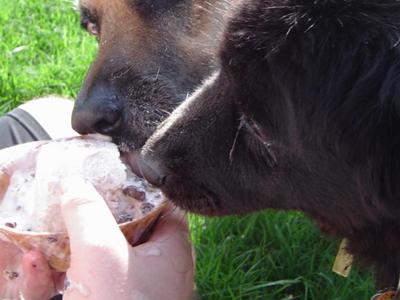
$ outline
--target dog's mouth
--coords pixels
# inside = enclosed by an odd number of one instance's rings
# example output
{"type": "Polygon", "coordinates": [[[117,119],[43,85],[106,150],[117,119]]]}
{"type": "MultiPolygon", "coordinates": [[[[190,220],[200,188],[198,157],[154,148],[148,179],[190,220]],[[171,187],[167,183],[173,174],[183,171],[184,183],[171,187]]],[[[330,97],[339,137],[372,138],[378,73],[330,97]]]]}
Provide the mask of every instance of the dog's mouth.
{"type": "Polygon", "coordinates": [[[221,202],[219,197],[204,186],[193,183],[188,179],[183,179],[175,175],[164,175],[141,156],[139,150],[127,152],[121,151],[121,160],[130,167],[131,171],[139,177],[144,179],[154,186],[161,189],[166,198],[179,207],[186,211],[198,214],[212,216],[222,215],[226,214],[221,207],[221,202]]]}
{"type": "Polygon", "coordinates": [[[139,161],[140,155],[139,151],[136,150],[132,151],[127,151],[124,149],[120,149],[120,153],[121,159],[126,165],[130,167],[131,171],[137,176],[145,179],[144,175],[139,165],[139,161]]]}

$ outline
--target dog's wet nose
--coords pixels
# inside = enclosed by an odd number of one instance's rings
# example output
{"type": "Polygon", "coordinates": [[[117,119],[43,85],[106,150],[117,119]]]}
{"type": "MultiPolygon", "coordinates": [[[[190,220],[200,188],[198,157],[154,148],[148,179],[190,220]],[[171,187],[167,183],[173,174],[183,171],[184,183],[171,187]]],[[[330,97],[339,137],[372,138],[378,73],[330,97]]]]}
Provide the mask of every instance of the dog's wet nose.
{"type": "Polygon", "coordinates": [[[116,94],[100,86],[92,90],[92,92],[85,97],[80,96],[76,102],[72,116],[72,125],[73,129],[81,134],[98,133],[109,135],[113,135],[120,127],[122,119],[123,111],[122,103],[118,98],[116,94]]]}
{"type": "Polygon", "coordinates": [[[148,158],[145,158],[138,152],[128,154],[128,163],[131,167],[132,171],[141,177],[145,178],[148,182],[157,187],[162,187],[165,183],[166,179],[168,175],[168,171],[159,164],[153,160],[148,158]]]}

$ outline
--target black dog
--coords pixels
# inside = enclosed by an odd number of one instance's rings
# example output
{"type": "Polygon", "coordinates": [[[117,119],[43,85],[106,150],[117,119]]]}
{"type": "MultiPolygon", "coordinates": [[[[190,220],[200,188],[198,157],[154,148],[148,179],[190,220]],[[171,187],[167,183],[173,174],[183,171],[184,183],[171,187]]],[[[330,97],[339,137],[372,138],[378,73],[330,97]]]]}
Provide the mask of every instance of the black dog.
{"type": "Polygon", "coordinates": [[[326,227],[337,236],[348,238],[350,251],[363,261],[375,267],[379,287],[396,287],[400,272],[400,134],[400,119],[396,111],[400,98],[400,1],[390,0],[247,0],[229,24],[220,50],[221,70],[167,119],[145,145],[141,167],[145,177],[161,187],[173,202],[187,210],[206,215],[240,214],[268,208],[274,208],[303,211],[326,227]]]}

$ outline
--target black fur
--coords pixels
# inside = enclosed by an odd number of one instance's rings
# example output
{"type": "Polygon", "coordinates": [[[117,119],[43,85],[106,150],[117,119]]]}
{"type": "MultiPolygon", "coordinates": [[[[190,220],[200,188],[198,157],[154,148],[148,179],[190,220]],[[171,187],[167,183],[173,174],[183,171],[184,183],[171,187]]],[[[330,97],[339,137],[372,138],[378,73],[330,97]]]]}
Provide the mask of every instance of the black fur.
{"type": "Polygon", "coordinates": [[[239,214],[269,208],[302,210],[338,237],[346,237],[350,240],[349,250],[364,262],[375,266],[379,288],[396,287],[400,272],[400,159],[400,119],[395,110],[400,100],[400,2],[392,0],[247,0],[228,26],[220,52],[221,70],[165,121],[147,143],[143,152],[144,157],[164,178],[163,190],[177,205],[194,212],[210,215],[239,214]]]}

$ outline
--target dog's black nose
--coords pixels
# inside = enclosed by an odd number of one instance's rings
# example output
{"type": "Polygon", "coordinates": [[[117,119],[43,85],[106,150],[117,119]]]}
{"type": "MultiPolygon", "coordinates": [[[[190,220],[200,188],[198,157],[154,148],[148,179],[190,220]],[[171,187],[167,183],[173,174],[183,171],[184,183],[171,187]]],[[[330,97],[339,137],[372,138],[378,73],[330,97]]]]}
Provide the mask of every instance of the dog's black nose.
{"type": "Polygon", "coordinates": [[[148,158],[144,158],[139,152],[132,152],[134,153],[129,153],[128,157],[124,159],[126,159],[132,170],[135,173],[139,176],[147,180],[148,182],[157,187],[162,187],[165,183],[166,179],[168,175],[168,171],[153,160],[148,158]]]}
{"type": "Polygon", "coordinates": [[[90,93],[81,94],[76,101],[72,116],[72,125],[73,129],[81,134],[99,133],[107,135],[113,135],[120,127],[122,119],[123,107],[121,102],[116,94],[111,90],[106,88],[102,85],[98,85],[91,90],[90,93]]]}

